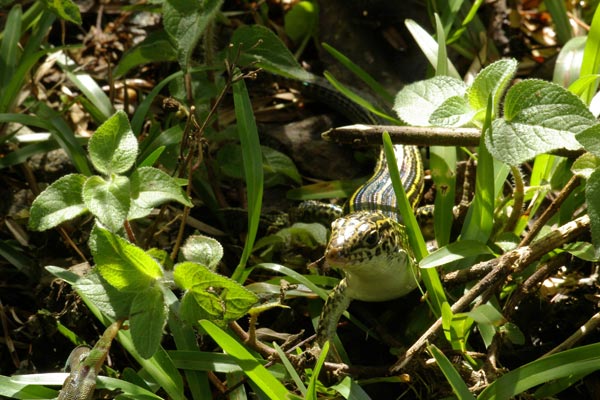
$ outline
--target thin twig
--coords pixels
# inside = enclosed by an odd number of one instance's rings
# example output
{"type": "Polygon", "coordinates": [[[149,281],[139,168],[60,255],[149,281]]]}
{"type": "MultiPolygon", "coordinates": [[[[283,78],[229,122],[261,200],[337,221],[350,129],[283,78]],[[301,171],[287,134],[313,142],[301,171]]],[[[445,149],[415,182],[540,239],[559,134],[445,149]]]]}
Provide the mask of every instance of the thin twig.
{"type": "MultiPolygon", "coordinates": [[[[521,270],[552,250],[570,241],[589,228],[590,222],[589,216],[585,215],[560,227],[541,238],[529,246],[521,247],[506,253],[497,259],[487,262],[491,271],[477,283],[451,307],[453,313],[464,311],[476,298],[497,283],[505,279],[510,273],[521,270]]],[[[437,333],[442,324],[442,320],[440,317],[406,352],[404,356],[390,368],[390,372],[394,374],[406,367],[413,357],[422,351],[426,345],[437,333]]]]}
{"type": "MultiPolygon", "coordinates": [[[[480,142],[480,130],[473,128],[453,128],[425,127],[374,125],[357,124],[332,129],[323,133],[322,137],[326,140],[341,144],[372,145],[381,145],[381,135],[387,131],[390,135],[392,142],[397,143],[424,146],[478,146],[480,142]]],[[[558,149],[548,153],[573,158],[582,154],[584,150],[574,150],[558,149]]]]}
{"type": "Polygon", "coordinates": [[[523,239],[519,245],[520,246],[528,245],[539,232],[546,223],[558,210],[563,202],[564,202],[574,189],[578,187],[580,183],[580,178],[574,175],[565,186],[558,194],[549,207],[547,207],[539,218],[535,222],[527,234],[523,239]]]}

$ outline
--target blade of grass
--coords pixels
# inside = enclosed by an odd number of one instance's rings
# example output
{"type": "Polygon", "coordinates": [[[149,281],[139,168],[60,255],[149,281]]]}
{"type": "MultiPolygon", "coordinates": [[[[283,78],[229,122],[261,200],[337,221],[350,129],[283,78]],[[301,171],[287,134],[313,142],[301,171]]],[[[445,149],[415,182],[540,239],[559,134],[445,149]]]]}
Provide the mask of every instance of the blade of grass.
{"type": "Polygon", "coordinates": [[[63,70],[67,76],[87,98],[102,115],[107,120],[115,111],[110,100],[101,88],[91,76],[84,72],[75,72],[73,71],[78,65],[63,51],[58,52],[53,54],[58,64],[63,70]]]}
{"type": "Polygon", "coordinates": [[[304,397],[307,393],[307,389],[304,383],[287,357],[285,353],[277,343],[273,341],[273,345],[279,356],[279,357],[287,371],[295,383],[297,388],[304,397]]]}
{"type": "Polygon", "coordinates": [[[366,84],[378,95],[387,102],[391,104],[394,100],[394,96],[390,93],[378,82],[363,69],[352,61],[342,53],[326,43],[322,43],[323,48],[349,70],[366,84]]]}
{"type": "MultiPolygon", "coordinates": [[[[383,137],[383,146],[387,161],[391,179],[397,201],[397,206],[403,219],[406,229],[410,245],[414,251],[417,261],[422,260],[428,253],[424,239],[410,203],[407,197],[400,178],[392,142],[388,132],[384,132],[383,137]]],[[[441,315],[442,304],[447,301],[437,269],[421,269],[421,275],[426,288],[431,297],[433,309],[437,316],[441,315]]]]}
{"type": "MultiPolygon", "coordinates": [[[[414,21],[410,19],[406,19],[405,24],[409,31],[428,60],[433,67],[437,69],[438,63],[438,44],[434,38],[414,21]]],[[[454,77],[460,80],[461,78],[456,69],[450,61],[448,61],[448,76],[454,77]]]]}
{"type": "Polygon", "coordinates": [[[596,343],[569,350],[536,360],[513,370],[500,377],[480,393],[478,400],[493,399],[497,400],[512,399],[527,390],[538,385],[555,380],[575,375],[583,376],[600,369],[600,344],[596,343]]]}
{"type": "Polygon", "coordinates": [[[283,384],[279,381],[247,350],[235,339],[213,323],[207,320],[200,320],[199,325],[227,354],[234,358],[247,376],[271,399],[285,399],[289,393],[283,384]]]}
{"type": "Polygon", "coordinates": [[[330,73],[326,71],[324,75],[331,85],[333,86],[341,93],[349,99],[357,104],[358,104],[372,113],[380,117],[397,125],[401,124],[401,121],[387,114],[383,111],[358,95],[351,90],[336,79],[330,73]]]}
{"type": "Polygon", "coordinates": [[[462,400],[471,399],[475,400],[475,396],[469,391],[468,387],[459,374],[448,359],[434,344],[428,346],[428,350],[435,359],[442,372],[451,386],[458,399],[462,400]]]}
{"type": "Polygon", "coordinates": [[[14,73],[20,59],[18,49],[19,42],[21,34],[22,7],[18,4],[11,8],[6,19],[6,24],[3,31],[4,33],[3,39],[0,45],[0,93],[3,93],[0,97],[0,112],[7,112],[11,106],[15,96],[8,96],[7,88],[13,78],[14,73]]]}
{"type": "MultiPolygon", "coordinates": [[[[588,75],[600,73],[600,6],[595,11],[587,38],[584,51],[583,59],[581,64],[580,79],[588,75]]],[[[598,81],[594,80],[583,93],[581,97],[585,104],[590,105],[598,87],[598,81]]]]}
{"type": "Polygon", "coordinates": [[[329,350],[330,344],[327,340],[323,346],[322,350],[316,363],[311,376],[307,390],[306,400],[318,400],[317,392],[316,388],[317,388],[319,374],[326,359],[327,354],[329,350]]]}
{"type": "Polygon", "coordinates": [[[37,109],[36,113],[39,117],[48,121],[52,127],[51,132],[53,137],[67,153],[73,164],[79,172],[87,176],[91,176],[92,172],[88,163],[86,154],[84,150],[77,140],[74,133],[62,117],[62,116],[43,103],[39,103],[37,109]]]}
{"type": "Polygon", "coordinates": [[[236,119],[241,144],[245,178],[246,178],[248,210],[248,229],[245,246],[239,263],[232,276],[232,279],[237,280],[241,278],[244,269],[252,251],[257,232],[262,204],[263,188],[264,177],[263,172],[262,153],[256,125],[250,99],[243,79],[239,79],[232,85],[236,119]]]}
{"type": "Polygon", "coordinates": [[[544,3],[552,17],[559,44],[564,44],[572,38],[573,34],[568,16],[566,7],[564,1],[560,0],[545,0],[544,3]]]}

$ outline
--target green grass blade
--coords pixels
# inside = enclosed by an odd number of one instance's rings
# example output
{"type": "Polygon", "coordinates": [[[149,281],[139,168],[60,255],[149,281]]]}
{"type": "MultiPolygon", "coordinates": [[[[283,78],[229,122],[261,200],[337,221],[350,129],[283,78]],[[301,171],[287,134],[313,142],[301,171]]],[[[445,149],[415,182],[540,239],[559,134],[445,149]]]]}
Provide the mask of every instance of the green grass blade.
{"type": "MultiPolygon", "coordinates": [[[[428,60],[433,67],[437,69],[438,63],[438,56],[439,52],[438,48],[438,44],[435,39],[414,21],[409,19],[404,22],[409,31],[428,60]]],[[[448,71],[447,75],[458,79],[462,79],[456,69],[450,61],[448,61],[448,71]]]]}
{"type": "Polygon", "coordinates": [[[359,105],[376,115],[397,125],[401,124],[401,121],[387,114],[380,109],[361,97],[355,93],[332,76],[329,72],[325,72],[324,75],[329,82],[333,86],[341,93],[349,99],[359,105]]]}
{"type": "Polygon", "coordinates": [[[289,393],[287,389],[247,350],[237,341],[216,325],[208,320],[200,320],[199,325],[227,354],[234,358],[247,376],[267,395],[269,399],[285,399],[289,393]]]}
{"type": "Polygon", "coordinates": [[[264,179],[263,170],[262,153],[256,125],[250,100],[243,78],[233,84],[233,94],[237,126],[242,149],[242,154],[247,190],[248,212],[248,229],[245,246],[239,263],[232,276],[232,280],[240,279],[243,271],[250,256],[255,240],[258,227],[262,204],[263,188],[264,179]]]}
{"type": "MultiPolygon", "coordinates": [[[[482,133],[479,147],[475,189],[475,196],[467,213],[461,234],[461,240],[475,240],[485,243],[489,238],[491,234],[493,226],[494,194],[494,181],[495,177],[494,170],[494,161],[485,144],[484,137],[486,136],[482,133]]],[[[491,121],[492,99],[490,95],[488,102],[488,108],[486,118],[482,132],[491,129],[491,121]]]]}
{"type": "Polygon", "coordinates": [[[596,343],[569,350],[536,360],[513,370],[502,376],[492,383],[478,396],[478,400],[485,400],[492,399],[496,400],[513,399],[518,395],[531,388],[544,383],[574,375],[578,375],[583,376],[600,369],[600,344],[596,343]]]}
{"type": "MultiPolygon", "coordinates": [[[[586,42],[580,73],[580,79],[588,75],[600,73],[600,7],[598,7],[594,14],[586,42]]],[[[598,88],[598,81],[594,81],[584,92],[581,97],[585,104],[590,104],[598,88]]]]}
{"type": "Polygon", "coordinates": [[[564,1],[560,0],[545,0],[544,3],[551,15],[554,25],[555,31],[557,35],[559,44],[564,44],[568,42],[573,35],[566,7],[564,1]]]}
{"type": "Polygon", "coordinates": [[[437,60],[436,75],[439,76],[447,76],[449,68],[448,65],[448,61],[446,49],[446,40],[445,35],[444,28],[439,16],[436,12],[434,15],[436,24],[436,31],[438,50],[437,60]]]}
{"type": "Polygon", "coordinates": [[[475,396],[469,391],[469,388],[466,383],[462,379],[459,374],[448,359],[445,354],[440,351],[435,345],[431,344],[427,348],[439,366],[455,394],[459,400],[463,400],[470,399],[474,400],[475,396]]]}
{"type": "Polygon", "coordinates": [[[17,4],[11,8],[6,20],[6,24],[3,31],[4,35],[0,44],[0,93],[3,93],[0,97],[0,113],[10,111],[9,109],[14,101],[14,95],[8,97],[7,89],[12,79],[20,59],[18,46],[21,34],[21,27],[22,11],[21,6],[17,4]]]}
{"type": "Polygon", "coordinates": [[[52,127],[51,132],[53,137],[67,153],[70,157],[71,161],[79,172],[87,176],[93,175],[92,174],[85,151],[79,143],[74,133],[62,117],[62,116],[41,102],[37,109],[37,116],[48,121],[52,127]]]}
{"type": "Polygon", "coordinates": [[[329,350],[330,344],[328,340],[324,344],[318,359],[312,373],[307,391],[306,400],[318,400],[317,392],[316,388],[317,388],[319,374],[326,359],[327,354],[329,350]]]}
{"type": "Polygon", "coordinates": [[[443,246],[449,243],[453,221],[453,210],[455,198],[456,182],[456,165],[457,159],[456,152],[456,148],[452,147],[438,146],[432,146],[430,149],[430,164],[433,181],[437,189],[435,199],[434,228],[435,236],[438,246],[443,246]]]}
{"type": "Polygon", "coordinates": [[[286,370],[291,377],[295,383],[298,390],[305,396],[307,392],[307,389],[294,367],[287,357],[285,353],[277,343],[273,341],[273,345],[279,356],[281,361],[286,369],[286,370]]]}
{"type": "Polygon", "coordinates": [[[82,72],[73,72],[73,69],[77,67],[75,63],[66,53],[62,51],[55,55],[58,63],[65,72],[67,76],[77,87],[103,116],[106,121],[115,111],[110,100],[99,85],[97,83],[89,74],[82,72]]]}
{"type": "MultiPolygon", "coordinates": [[[[391,179],[397,201],[397,206],[405,224],[410,244],[418,261],[424,258],[428,253],[424,239],[410,203],[407,197],[401,181],[390,136],[388,132],[384,132],[383,137],[383,146],[387,161],[391,179]]],[[[447,301],[437,269],[422,269],[421,273],[424,284],[432,299],[434,312],[439,316],[442,308],[442,304],[447,301]]]]}
{"type": "Polygon", "coordinates": [[[326,43],[322,43],[323,48],[349,70],[366,84],[378,95],[387,102],[391,104],[394,100],[394,96],[390,93],[378,82],[363,69],[352,61],[342,53],[326,43]]]}
{"type": "Polygon", "coordinates": [[[35,386],[27,383],[14,382],[10,377],[0,375],[0,396],[7,398],[22,399],[46,399],[55,398],[58,394],[57,390],[47,388],[39,386],[35,386]]]}
{"type": "Polygon", "coordinates": [[[455,394],[459,400],[474,399],[476,398],[469,390],[466,384],[446,356],[434,345],[429,345],[428,350],[435,359],[442,372],[452,387],[455,394]]]}

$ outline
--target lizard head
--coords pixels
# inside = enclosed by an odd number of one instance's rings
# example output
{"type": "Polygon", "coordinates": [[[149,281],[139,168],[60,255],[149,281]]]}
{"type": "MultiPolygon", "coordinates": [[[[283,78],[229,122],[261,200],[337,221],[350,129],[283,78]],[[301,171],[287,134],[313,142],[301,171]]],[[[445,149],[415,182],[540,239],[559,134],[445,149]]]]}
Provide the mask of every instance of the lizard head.
{"type": "Polygon", "coordinates": [[[380,301],[402,296],[415,287],[416,279],[415,260],[407,239],[404,226],[377,211],[361,211],[352,213],[336,220],[332,224],[332,233],[325,254],[325,259],[328,265],[339,268],[344,271],[348,285],[348,289],[353,298],[362,300],[375,301],[380,301]]]}

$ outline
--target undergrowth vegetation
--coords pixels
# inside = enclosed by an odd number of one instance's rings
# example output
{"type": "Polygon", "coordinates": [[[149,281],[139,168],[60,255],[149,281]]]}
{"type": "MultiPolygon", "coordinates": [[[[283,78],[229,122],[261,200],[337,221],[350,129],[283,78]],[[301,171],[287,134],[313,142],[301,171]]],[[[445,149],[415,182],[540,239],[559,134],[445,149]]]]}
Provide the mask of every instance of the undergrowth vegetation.
{"type": "Polygon", "coordinates": [[[600,65],[600,14],[594,8],[583,13],[590,30],[576,35],[566,8],[561,0],[541,2],[557,40],[553,82],[528,76],[516,54],[501,58],[494,42],[484,40],[486,29],[478,13],[481,3],[425,1],[433,30],[407,19],[407,29],[429,62],[428,76],[391,93],[352,59],[319,39],[319,2],[295,1],[277,23],[270,19],[277,2],[231,4],[222,0],[163,0],[118,6],[118,14],[103,32],[71,0],[22,2],[2,1],[0,15],[0,165],[9,193],[3,201],[0,249],[2,278],[11,285],[20,280],[54,301],[33,301],[29,308],[0,289],[3,338],[0,397],[55,399],[68,374],[60,367],[78,368],[61,349],[97,341],[105,327],[122,320],[111,351],[114,361],[96,378],[97,392],[124,399],[247,398],[276,399],[355,398],[439,398],[484,399],[586,397],[581,383],[593,386],[600,363],[597,262],[600,255],[600,130],[597,94],[600,65]],[[287,98],[302,96],[292,90],[282,93],[286,80],[310,82],[316,78],[301,65],[311,48],[320,48],[350,72],[359,90],[326,71],[324,75],[334,89],[389,124],[383,127],[334,128],[325,135],[329,141],[383,145],[400,212],[423,279],[418,290],[396,301],[356,305],[347,310],[337,336],[315,356],[310,351],[323,302],[342,276],[319,265],[327,242],[329,225],[297,220],[287,207],[303,200],[348,198],[365,178],[324,181],[307,175],[288,154],[258,134],[265,125],[256,116],[299,108],[287,98]],[[394,160],[393,142],[422,146],[428,173],[424,205],[434,205],[432,227],[421,226],[405,193],[394,160]],[[50,327],[53,350],[22,344],[42,322],[50,327]],[[150,18],[148,33],[135,37],[123,20],[150,18]],[[62,155],[58,171],[43,170],[54,154],[62,155]],[[101,328],[82,331],[77,320],[94,321],[101,328]],[[41,369],[22,361],[52,359],[41,369]],[[69,34],[71,29],[91,28],[88,34],[69,34]]]}

